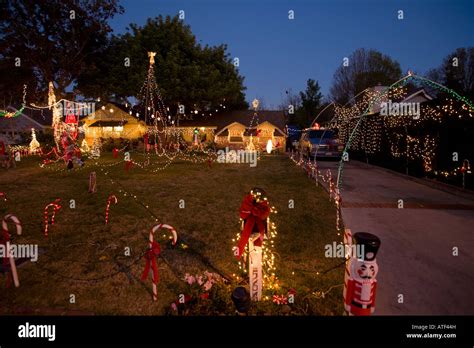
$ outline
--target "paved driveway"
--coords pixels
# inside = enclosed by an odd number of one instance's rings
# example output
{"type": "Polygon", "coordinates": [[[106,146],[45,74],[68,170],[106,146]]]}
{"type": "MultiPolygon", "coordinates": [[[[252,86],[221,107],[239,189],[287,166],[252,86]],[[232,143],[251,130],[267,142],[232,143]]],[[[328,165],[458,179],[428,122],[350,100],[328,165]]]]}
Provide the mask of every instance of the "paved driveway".
{"type": "MultiPolygon", "coordinates": [[[[345,225],[354,232],[364,231],[376,234],[382,242],[377,259],[379,265],[378,286],[376,304],[376,315],[435,315],[474,314],[474,302],[472,295],[474,288],[474,201],[421,184],[362,162],[352,161],[345,165],[343,177],[342,192],[343,205],[342,212],[345,225]],[[404,201],[404,209],[398,209],[397,204],[400,198],[404,201]],[[453,247],[459,248],[459,256],[453,256],[453,247]],[[403,294],[404,303],[398,303],[398,294],[403,294]]],[[[325,171],[329,167],[336,178],[338,162],[318,161],[319,168],[325,171]]]]}

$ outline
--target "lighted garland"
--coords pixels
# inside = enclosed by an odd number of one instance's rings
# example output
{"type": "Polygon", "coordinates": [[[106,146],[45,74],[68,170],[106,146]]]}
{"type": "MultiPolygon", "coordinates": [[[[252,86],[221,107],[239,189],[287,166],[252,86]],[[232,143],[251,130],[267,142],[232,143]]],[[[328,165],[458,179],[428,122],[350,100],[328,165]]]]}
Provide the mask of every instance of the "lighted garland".
{"type": "Polygon", "coordinates": [[[15,111],[12,111],[0,110],[0,117],[9,118],[13,118],[17,117],[22,114],[22,113],[25,108],[25,106],[22,106],[21,108],[15,111]]]}

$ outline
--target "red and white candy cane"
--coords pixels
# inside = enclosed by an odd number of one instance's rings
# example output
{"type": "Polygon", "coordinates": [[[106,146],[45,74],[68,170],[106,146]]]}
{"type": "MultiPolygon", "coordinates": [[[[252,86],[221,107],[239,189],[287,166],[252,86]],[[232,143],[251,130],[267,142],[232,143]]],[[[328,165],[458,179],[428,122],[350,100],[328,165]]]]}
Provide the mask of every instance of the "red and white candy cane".
{"type": "Polygon", "coordinates": [[[8,228],[8,222],[9,220],[14,223],[16,227],[16,231],[19,236],[22,232],[22,227],[20,222],[18,218],[12,214],[8,214],[3,218],[2,223],[2,229],[3,239],[5,243],[6,247],[7,256],[9,259],[12,276],[14,281],[15,287],[19,287],[20,286],[18,275],[14,258],[10,251],[10,234],[8,228]]]}
{"type": "Polygon", "coordinates": [[[109,195],[109,196],[107,200],[107,203],[105,215],[105,224],[108,224],[109,220],[109,215],[110,205],[113,200],[114,204],[117,204],[118,200],[116,196],[113,194],[109,195]]]}
{"type": "Polygon", "coordinates": [[[157,295],[158,273],[158,268],[156,262],[156,258],[160,252],[160,247],[158,243],[154,241],[154,233],[160,229],[167,229],[171,232],[172,236],[172,244],[176,246],[177,240],[177,233],[175,229],[171,226],[167,224],[156,224],[151,230],[149,236],[149,249],[145,255],[146,261],[146,266],[141,278],[142,280],[146,280],[151,267],[153,274],[152,272],[153,290],[153,300],[157,302],[157,295]]]}
{"type": "Polygon", "coordinates": [[[51,225],[54,225],[56,212],[60,210],[61,209],[61,205],[59,204],[61,200],[60,198],[57,198],[54,202],[50,203],[45,207],[44,212],[44,223],[45,225],[44,230],[44,234],[47,239],[48,235],[49,217],[49,208],[53,207],[53,210],[51,220],[51,225]]]}

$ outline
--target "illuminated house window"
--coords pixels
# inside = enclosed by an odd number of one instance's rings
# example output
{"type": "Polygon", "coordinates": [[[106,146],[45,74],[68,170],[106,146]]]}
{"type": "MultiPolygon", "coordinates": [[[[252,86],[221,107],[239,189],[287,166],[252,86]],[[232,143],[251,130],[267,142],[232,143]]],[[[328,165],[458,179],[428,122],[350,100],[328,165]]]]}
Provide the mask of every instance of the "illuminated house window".
{"type": "Polygon", "coordinates": [[[123,126],[116,126],[115,128],[114,126],[114,131],[118,132],[122,132],[123,130],[123,126]]]}

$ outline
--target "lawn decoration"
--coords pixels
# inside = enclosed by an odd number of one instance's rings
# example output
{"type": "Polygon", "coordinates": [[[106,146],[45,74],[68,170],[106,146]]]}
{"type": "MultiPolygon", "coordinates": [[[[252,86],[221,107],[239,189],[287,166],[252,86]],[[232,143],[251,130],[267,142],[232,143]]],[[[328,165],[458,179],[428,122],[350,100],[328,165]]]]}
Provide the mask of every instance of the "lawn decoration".
{"type": "Polygon", "coordinates": [[[107,200],[107,202],[105,216],[105,224],[108,224],[109,220],[109,211],[111,202],[114,202],[114,204],[117,204],[118,201],[116,196],[114,194],[110,194],[107,200]]]}
{"type": "Polygon", "coordinates": [[[127,172],[133,167],[134,163],[132,160],[127,160],[129,161],[125,161],[125,171],[127,172]]]}
{"type": "Polygon", "coordinates": [[[91,193],[96,193],[97,191],[96,174],[96,172],[91,172],[89,176],[89,187],[88,192],[91,193]]]}
{"type": "Polygon", "coordinates": [[[470,174],[471,172],[470,167],[470,163],[468,159],[465,159],[464,158],[462,168],[461,166],[460,171],[462,174],[462,186],[464,190],[465,188],[465,177],[466,173],[470,174]]]}
{"type": "Polygon", "coordinates": [[[40,144],[37,140],[35,130],[34,128],[31,129],[32,133],[32,139],[29,145],[29,150],[30,154],[36,154],[37,152],[40,148],[40,144]]]}
{"type": "Polygon", "coordinates": [[[343,293],[345,310],[348,315],[361,316],[367,316],[373,314],[375,310],[375,305],[376,287],[377,283],[376,276],[378,272],[378,266],[375,258],[381,243],[379,238],[372,234],[364,232],[358,232],[351,236],[346,230],[345,238],[350,250],[360,250],[363,255],[356,255],[354,252],[346,262],[345,280],[343,293]],[[358,248],[352,248],[352,243],[356,244],[358,248]]]}
{"type": "Polygon", "coordinates": [[[167,229],[171,232],[172,244],[176,246],[177,240],[177,233],[175,229],[171,226],[167,224],[156,224],[151,230],[149,236],[149,249],[145,255],[146,263],[144,271],[141,277],[141,280],[147,280],[150,269],[152,269],[152,278],[153,286],[152,284],[153,294],[153,301],[157,301],[157,286],[159,279],[158,268],[156,258],[161,252],[160,245],[154,239],[154,233],[162,228],[167,229]]]}
{"type": "Polygon", "coordinates": [[[249,274],[250,296],[253,301],[257,301],[261,300],[263,283],[262,270],[262,248],[264,237],[268,230],[269,221],[268,220],[271,210],[264,190],[259,188],[254,188],[245,196],[240,208],[240,216],[243,220],[243,229],[236,251],[235,256],[240,259],[248,242],[249,254],[249,274]]]}
{"type": "Polygon", "coordinates": [[[54,202],[50,203],[45,207],[44,212],[44,234],[45,238],[48,238],[49,215],[49,208],[53,207],[53,210],[51,218],[51,225],[54,225],[56,212],[60,210],[61,209],[61,205],[59,204],[61,200],[60,198],[57,198],[54,202]]]}
{"type": "MultiPolygon", "coordinates": [[[[2,223],[2,239],[0,243],[5,245],[6,253],[6,257],[4,258],[3,265],[5,271],[8,257],[9,260],[11,273],[16,288],[20,285],[14,258],[11,254],[10,249],[10,234],[8,228],[8,220],[12,221],[15,225],[17,234],[21,235],[22,231],[22,227],[20,222],[18,218],[12,214],[8,214],[3,218],[2,223]]],[[[9,286],[9,278],[7,278],[7,286],[9,286]]]]}
{"type": "Polygon", "coordinates": [[[89,156],[93,159],[97,159],[100,158],[101,154],[101,143],[99,139],[95,138],[94,138],[92,146],[91,155],[89,156]]]}

